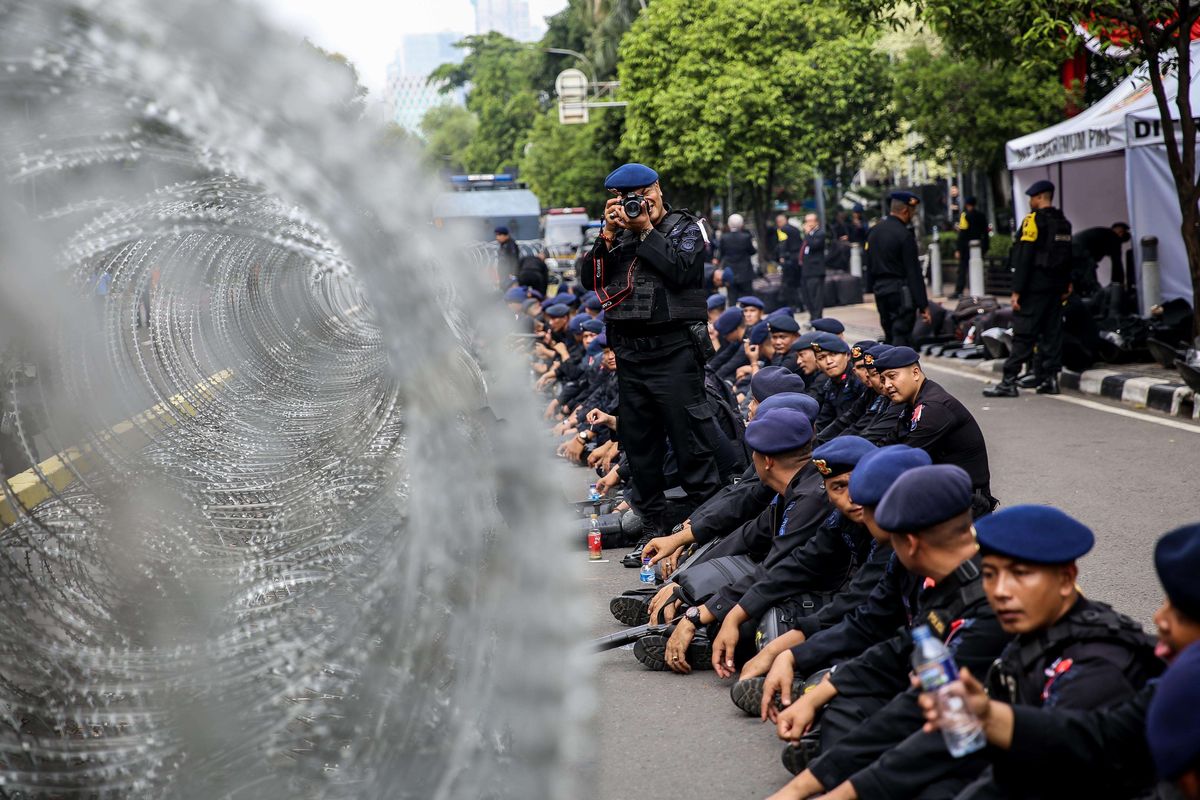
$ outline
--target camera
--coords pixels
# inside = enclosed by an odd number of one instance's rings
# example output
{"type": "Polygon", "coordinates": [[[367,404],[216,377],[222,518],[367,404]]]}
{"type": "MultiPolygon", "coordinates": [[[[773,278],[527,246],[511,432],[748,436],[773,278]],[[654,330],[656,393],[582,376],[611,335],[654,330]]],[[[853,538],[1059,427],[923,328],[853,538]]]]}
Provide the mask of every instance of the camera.
{"type": "Polygon", "coordinates": [[[630,193],[622,196],[621,201],[622,207],[627,217],[631,218],[635,218],[643,213],[645,198],[642,194],[630,193]]]}

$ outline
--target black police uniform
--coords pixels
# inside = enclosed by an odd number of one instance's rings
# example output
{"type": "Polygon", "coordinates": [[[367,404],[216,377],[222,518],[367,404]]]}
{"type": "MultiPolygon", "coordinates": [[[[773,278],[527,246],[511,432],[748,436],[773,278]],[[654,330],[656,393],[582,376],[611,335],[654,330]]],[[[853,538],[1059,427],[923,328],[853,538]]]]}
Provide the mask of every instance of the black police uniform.
{"type": "Polygon", "coordinates": [[[839,413],[835,419],[818,429],[815,440],[816,444],[823,444],[844,433],[852,432],[858,423],[865,417],[875,401],[881,399],[873,392],[863,391],[850,406],[839,413]]]}
{"type": "Polygon", "coordinates": [[[846,432],[866,439],[879,446],[889,441],[895,435],[899,419],[905,409],[904,404],[892,403],[888,397],[877,396],[868,408],[866,413],[846,432]]]}
{"type": "Polygon", "coordinates": [[[754,269],[751,258],[757,251],[751,234],[745,230],[730,231],[722,235],[717,244],[716,252],[721,260],[721,267],[727,267],[733,270],[733,280],[729,290],[731,298],[753,294],[754,269]]]}
{"type": "Polygon", "coordinates": [[[696,543],[702,545],[717,538],[728,534],[740,526],[753,520],[770,505],[777,494],[760,481],[753,466],[749,466],[740,481],[724,487],[694,510],[690,518],[690,526],[696,543]]]}
{"type": "Polygon", "coordinates": [[[972,514],[977,518],[994,509],[996,503],[990,492],[990,471],[985,440],[981,430],[971,414],[960,401],[935,382],[926,378],[914,401],[902,407],[891,443],[899,443],[926,450],[935,464],[952,464],[961,467],[970,476],[975,497],[972,504],[972,514]]]}
{"type": "Polygon", "coordinates": [[[885,575],[893,553],[890,546],[882,545],[873,540],[867,549],[866,557],[847,586],[836,593],[832,599],[813,614],[802,616],[793,621],[793,629],[801,631],[808,640],[820,632],[832,628],[865,603],[885,575]]]}
{"type": "MultiPolygon", "coordinates": [[[[1160,674],[1164,665],[1154,654],[1154,642],[1136,623],[1106,605],[1080,597],[1064,617],[1046,630],[1018,636],[1009,642],[986,676],[989,697],[1017,706],[1065,709],[1090,709],[1109,706],[1133,697],[1146,681],[1160,674]]],[[[893,800],[953,796],[978,774],[969,791],[973,797],[1032,798],[1076,796],[1104,796],[1092,792],[1082,793],[1074,777],[1000,768],[998,772],[990,768],[990,752],[980,751],[957,759],[948,754],[941,733],[927,734],[918,731],[885,753],[871,747],[856,747],[856,761],[862,767],[850,779],[860,796],[893,800]]],[[[851,733],[842,744],[854,748],[857,734],[851,733]]]]}
{"type": "MultiPolygon", "coordinates": [[[[546,262],[537,255],[529,255],[520,259],[518,266],[518,284],[538,291],[542,295],[546,294],[549,278],[549,271],[546,262]]],[[[515,243],[510,240],[504,244],[511,244],[516,247],[515,243]]]]}
{"type": "Polygon", "coordinates": [[[580,279],[585,287],[597,291],[605,308],[606,334],[618,360],[620,435],[628,453],[632,487],[629,498],[645,520],[648,532],[660,532],[671,526],[666,524],[664,465],[669,439],[678,467],[678,475],[692,509],[721,486],[715,459],[714,411],[705,394],[703,360],[698,339],[688,328],[697,323],[703,336],[707,318],[706,295],[703,288],[704,236],[699,219],[688,212],[668,210],[659,223],[642,237],[631,231],[621,231],[611,248],[601,236],[591,252],[591,268],[584,271],[580,279]]]}
{"type": "Polygon", "coordinates": [[[1032,359],[1035,343],[1038,349],[1037,376],[1041,382],[1057,377],[1062,365],[1062,314],[1063,296],[1068,290],[1072,260],[1072,240],[1070,223],[1057,208],[1049,207],[1030,212],[1022,223],[1021,234],[1012,257],[1014,266],[1013,293],[1018,295],[1020,309],[1013,313],[1013,348],[1004,365],[1003,380],[1009,384],[1014,383],[1025,363],[1032,359]]]}
{"type": "Polygon", "coordinates": [[[969,273],[970,241],[981,241],[981,251],[985,255],[989,247],[988,225],[986,217],[977,207],[961,212],[957,227],[957,232],[956,248],[959,254],[959,265],[955,286],[955,293],[961,295],[966,287],[969,273]]]}
{"type": "Polygon", "coordinates": [[[778,240],[776,255],[782,272],[782,298],[785,303],[795,308],[802,304],[802,281],[800,261],[803,244],[803,233],[797,228],[789,223],[776,231],[782,231],[785,238],[778,240]]]}
{"type": "Polygon", "coordinates": [[[517,276],[520,257],[519,248],[515,240],[510,237],[505,242],[498,242],[498,271],[502,278],[506,276],[517,276]]]}
{"type": "Polygon", "coordinates": [[[824,300],[824,285],[826,270],[826,233],[819,228],[804,236],[801,257],[802,298],[811,319],[817,319],[823,316],[824,300]]]}
{"type": "MultiPolygon", "coordinates": [[[[843,373],[834,378],[828,378],[820,390],[818,401],[821,405],[820,410],[814,422],[814,430],[823,433],[825,428],[834,422],[843,414],[849,412],[867,389],[854,372],[852,362],[847,365],[843,373]]],[[[818,439],[823,442],[828,439],[818,439]]]]}
{"type": "Polygon", "coordinates": [[[1100,288],[1098,273],[1099,263],[1105,258],[1110,259],[1110,283],[1123,285],[1126,281],[1123,253],[1124,242],[1111,227],[1092,227],[1074,234],[1072,243],[1074,260],[1072,275],[1073,292],[1083,297],[1088,297],[1096,293],[1100,288]]]}
{"type": "Polygon", "coordinates": [[[911,344],[911,335],[915,322],[915,314],[929,306],[920,265],[916,241],[910,228],[894,215],[889,215],[868,232],[866,247],[866,275],[869,291],[873,291],[886,343],[899,346],[911,344]]]}

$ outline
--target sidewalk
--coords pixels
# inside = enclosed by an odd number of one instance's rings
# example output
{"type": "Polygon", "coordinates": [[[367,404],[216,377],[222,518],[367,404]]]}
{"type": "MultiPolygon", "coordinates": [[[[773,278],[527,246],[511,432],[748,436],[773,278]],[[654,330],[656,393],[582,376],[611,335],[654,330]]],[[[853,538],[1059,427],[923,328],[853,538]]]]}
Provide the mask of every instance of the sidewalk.
{"type": "MultiPolygon", "coordinates": [[[[1182,383],[1177,372],[1165,369],[1154,363],[1110,365],[1099,363],[1093,368],[1081,373],[1064,370],[1059,381],[1064,389],[1118,401],[1134,409],[1156,411],[1172,416],[1200,421],[1200,396],[1182,383]]],[[[860,305],[825,308],[825,315],[839,319],[847,328],[846,339],[851,340],[877,338],[882,334],[873,299],[868,295],[867,301],[860,305]]],[[[971,373],[999,374],[1004,363],[1000,360],[925,356],[940,365],[971,373]]],[[[938,302],[947,303],[945,297],[935,297],[938,302]]]]}

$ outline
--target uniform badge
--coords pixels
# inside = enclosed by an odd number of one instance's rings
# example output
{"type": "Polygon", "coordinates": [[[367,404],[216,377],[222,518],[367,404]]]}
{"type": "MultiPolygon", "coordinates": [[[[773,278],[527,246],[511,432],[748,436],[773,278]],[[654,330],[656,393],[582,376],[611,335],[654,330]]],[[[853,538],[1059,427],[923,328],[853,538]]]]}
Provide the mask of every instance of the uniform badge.
{"type": "Polygon", "coordinates": [[[862,352],[861,348],[857,346],[853,346],[851,352],[852,358],[856,360],[862,358],[862,352]]]}
{"type": "Polygon", "coordinates": [[[940,639],[945,633],[945,624],[937,615],[937,614],[931,611],[927,614],[927,619],[930,625],[934,630],[940,639]]]}
{"type": "Polygon", "coordinates": [[[919,404],[914,408],[911,419],[910,430],[915,430],[920,420],[923,410],[923,404],[919,404]]]}
{"type": "Polygon", "coordinates": [[[814,459],[813,462],[817,469],[822,475],[827,476],[831,474],[832,470],[828,467],[827,462],[823,459],[814,459]]]}
{"type": "Polygon", "coordinates": [[[869,366],[873,365],[875,361],[873,354],[866,354],[864,357],[864,363],[869,366]]]}
{"type": "Polygon", "coordinates": [[[1025,218],[1022,224],[1020,241],[1025,242],[1035,242],[1038,237],[1038,230],[1035,218],[1035,214],[1031,212],[1025,218]]]}

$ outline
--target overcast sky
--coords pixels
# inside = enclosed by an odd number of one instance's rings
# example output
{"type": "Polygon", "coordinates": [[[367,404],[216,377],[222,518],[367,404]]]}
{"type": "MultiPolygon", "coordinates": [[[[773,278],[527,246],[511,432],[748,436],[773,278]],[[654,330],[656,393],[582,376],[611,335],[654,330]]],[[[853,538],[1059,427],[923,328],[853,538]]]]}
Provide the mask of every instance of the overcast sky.
{"type": "MultiPolygon", "coordinates": [[[[340,52],[356,63],[362,81],[376,99],[386,81],[386,68],[394,57],[401,36],[408,33],[451,31],[467,34],[474,32],[474,8],[468,0],[319,0],[252,0],[264,6],[272,17],[327,50],[340,52]]],[[[529,0],[532,19],[535,23],[565,7],[567,0],[529,0]]]]}

